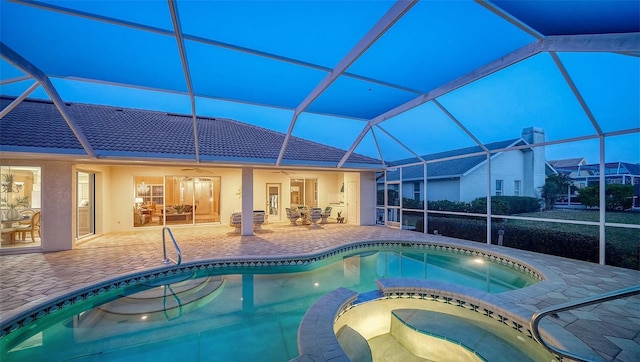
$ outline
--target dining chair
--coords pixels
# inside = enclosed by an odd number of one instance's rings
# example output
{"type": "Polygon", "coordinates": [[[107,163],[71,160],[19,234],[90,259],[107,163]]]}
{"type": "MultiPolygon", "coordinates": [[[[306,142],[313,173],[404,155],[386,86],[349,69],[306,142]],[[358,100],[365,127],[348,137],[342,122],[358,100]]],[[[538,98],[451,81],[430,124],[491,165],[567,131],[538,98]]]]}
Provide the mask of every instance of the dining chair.
{"type": "Polygon", "coordinates": [[[23,225],[25,225],[29,224],[31,219],[36,212],[36,210],[30,209],[25,209],[20,211],[21,218],[22,218],[19,223],[23,225]]]}
{"type": "Polygon", "coordinates": [[[35,234],[37,230],[38,236],[41,238],[41,230],[40,226],[41,222],[41,213],[37,210],[31,217],[26,224],[21,223],[14,227],[16,233],[20,235],[20,240],[26,240],[26,233],[28,232],[30,233],[31,241],[35,243],[35,234]]]}

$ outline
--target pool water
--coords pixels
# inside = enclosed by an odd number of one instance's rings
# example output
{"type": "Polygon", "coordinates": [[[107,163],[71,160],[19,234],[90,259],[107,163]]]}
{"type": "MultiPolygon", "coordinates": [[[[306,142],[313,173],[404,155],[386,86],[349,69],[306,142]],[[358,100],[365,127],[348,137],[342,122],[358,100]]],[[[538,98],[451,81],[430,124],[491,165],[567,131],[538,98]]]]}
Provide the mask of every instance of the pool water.
{"type": "Polygon", "coordinates": [[[336,255],[324,261],[297,267],[252,268],[220,270],[205,270],[167,280],[117,289],[72,305],[42,318],[0,339],[0,361],[164,361],[190,361],[205,360],[228,361],[287,361],[298,356],[297,341],[298,326],[307,309],[323,295],[339,287],[345,287],[360,293],[377,289],[374,281],[379,278],[407,277],[446,281],[494,293],[521,288],[537,282],[534,277],[521,271],[474,256],[432,251],[414,251],[410,249],[385,250],[336,255]]]}

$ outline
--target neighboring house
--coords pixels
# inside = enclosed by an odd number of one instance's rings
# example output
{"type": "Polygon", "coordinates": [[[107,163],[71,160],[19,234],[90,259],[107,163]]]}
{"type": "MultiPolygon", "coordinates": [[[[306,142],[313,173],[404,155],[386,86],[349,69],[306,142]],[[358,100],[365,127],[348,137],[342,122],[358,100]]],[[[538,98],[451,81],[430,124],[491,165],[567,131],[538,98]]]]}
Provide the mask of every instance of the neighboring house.
{"type": "MultiPolygon", "coordinates": [[[[490,151],[504,150],[491,154],[491,196],[522,196],[539,197],[539,188],[543,186],[547,175],[551,168],[545,161],[545,154],[544,147],[509,149],[535,143],[541,143],[545,141],[545,135],[542,129],[535,127],[524,128],[521,137],[487,144],[483,146],[490,151]]],[[[477,198],[486,196],[487,156],[483,154],[470,157],[451,159],[427,164],[427,200],[444,200],[469,202],[477,198]]],[[[409,167],[403,172],[402,181],[402,195],[414,194],[418,198],[424,186],[423,177],[420,167],[409,167]]],[[[454,150],[421,156],[426,161],[450,158],[466,154],[484,152],[479,146],[454,150]]],[[[393,162],[393,166],[399,167],[418,162],[417,157],[393,162]]]]}
{"type": "Polygon", "coordinates": [[[548,161],[549,165],[553,167],[555,170],[564,169],[571,169],[575,168],[576,169],[581,165],[586,165],[587,163],[586,159],[582,158],[570,158],[572,159],[568,159],[556,160],[548,161]]]}
{"type": "MultiPolygon", "coordinates": [[[[558,173],[562,173],[568,175],[573,180],[573,184],[578,190],[586,187],[598,185],[600,176],[600,164],[589,164],[583,159],[579,162],[573,162],[578,159],[568,159],[564,160],[550,161],[558,173]]],[[[640,207],[640,164],[636,164],[624,162],[609,162],[604,164],[604,176],[606,184],[616,184],[631,185],[634,187],[633,206],[636,208],[640,207]]],[[[560,205],[564,204],[570,206],[578,203],[571,200],[571,195],[566,195],[566,200],[561,198],[560,205]]]]}

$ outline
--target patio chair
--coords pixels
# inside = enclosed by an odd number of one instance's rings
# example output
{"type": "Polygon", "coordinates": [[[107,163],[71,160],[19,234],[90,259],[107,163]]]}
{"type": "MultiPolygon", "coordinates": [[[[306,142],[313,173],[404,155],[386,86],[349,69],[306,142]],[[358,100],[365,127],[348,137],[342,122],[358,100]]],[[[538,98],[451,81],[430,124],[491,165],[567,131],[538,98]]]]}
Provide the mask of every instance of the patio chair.
{"type": "Polygon", "coordinates": [[[332,207],[329,207],[329,206],[325,208],[321,215],[321,224],[325,224],[329,222],[327,220],[331,215],[332,207]]]}
{"type": "Polygon", "coordinates": [[[311,223],[311,227],[313,228],[317,228],[318,226],[318,222],[321,218],[322,213],[322,209],[320,208],[311,208],[310,210],[309,219],[311,223]]]}
{"type": "Polygon", "coordinates": [[[286,208],[287,218],[291,221],[291,225],[297,225],[297,220],[301,217],[301,213],[297,211],[293,211],[289,208],[286,208]]]}
{"type": "Polygon", "coordinates": [[[232,214],[230,218],[230,226],[235,228],[235,231],[238,232],[242,229],[241,228],[242,214],[240,212],[232,213],[232,214]]]}
{"type": "Polygon", "coordinates": [[[262,230],[262,226],[265,222],[265,211],[261,210],[254,210],[253,213],[253,220],[254,230],[262,230]]]}

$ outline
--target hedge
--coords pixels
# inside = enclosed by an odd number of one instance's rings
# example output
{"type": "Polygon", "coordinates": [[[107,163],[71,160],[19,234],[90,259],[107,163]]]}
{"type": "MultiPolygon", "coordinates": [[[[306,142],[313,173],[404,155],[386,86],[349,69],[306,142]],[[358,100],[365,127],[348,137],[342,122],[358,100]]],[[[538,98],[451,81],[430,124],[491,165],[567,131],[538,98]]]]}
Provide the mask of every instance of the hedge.
{"type": "MultiPolygon", "coordinates": [[[[532,212],[536,212],[540,210],[542,200],[537,198],[531,197],[505,196],[492,196],[492,214],[499,215],[509,215],[532,212]]],[[[470,202],[454,201],[446,200],[428,201],[428,210],[476,213],[486,213],[487,209],[487,203],[486,198],[478,198],[470,202]]],[[[409,198],[403,198],[402,203],[402,207],[406,209],[423,209],[423,201],[409,198]]]]}
{"type": "MultiPolygon", "coordinates": [[[[629,185],[613,184],[609,184],[605,186],[605,193],[606,197],[605,202],[605,206],[606,210],[629,210],[633,205],[633,197],[634,191],[633,186],[629,185]]],[[[589,208],[591,208],[599,206],[599,186],[591,186],[579,190],[579,199],[581,203],[589,208]]]]}
{"type": "MultiPolygon", "coordinates": [[[[508,224],[493,224],[491,239],[493,244],[498,244],[499,229],[504,229],[503,246],[590,262],[599,263],[599,241],[597,237],[553,230],[525,227],[527,226],[508,224]]],[[[479,242],[486,243],[486,220],[474,219],[459,219],[435,216],[428,216],[428,233],[433,233],[436,229],[440,235],[479,242]]],[[[631,269],[640,270],[639,258],[640,250],[632,250],[624,249],[614,244],[606,243],[606,264],[631,269]]],[[[418,221],[416,231],[422,232],[422,221],[418,221]]]]}

